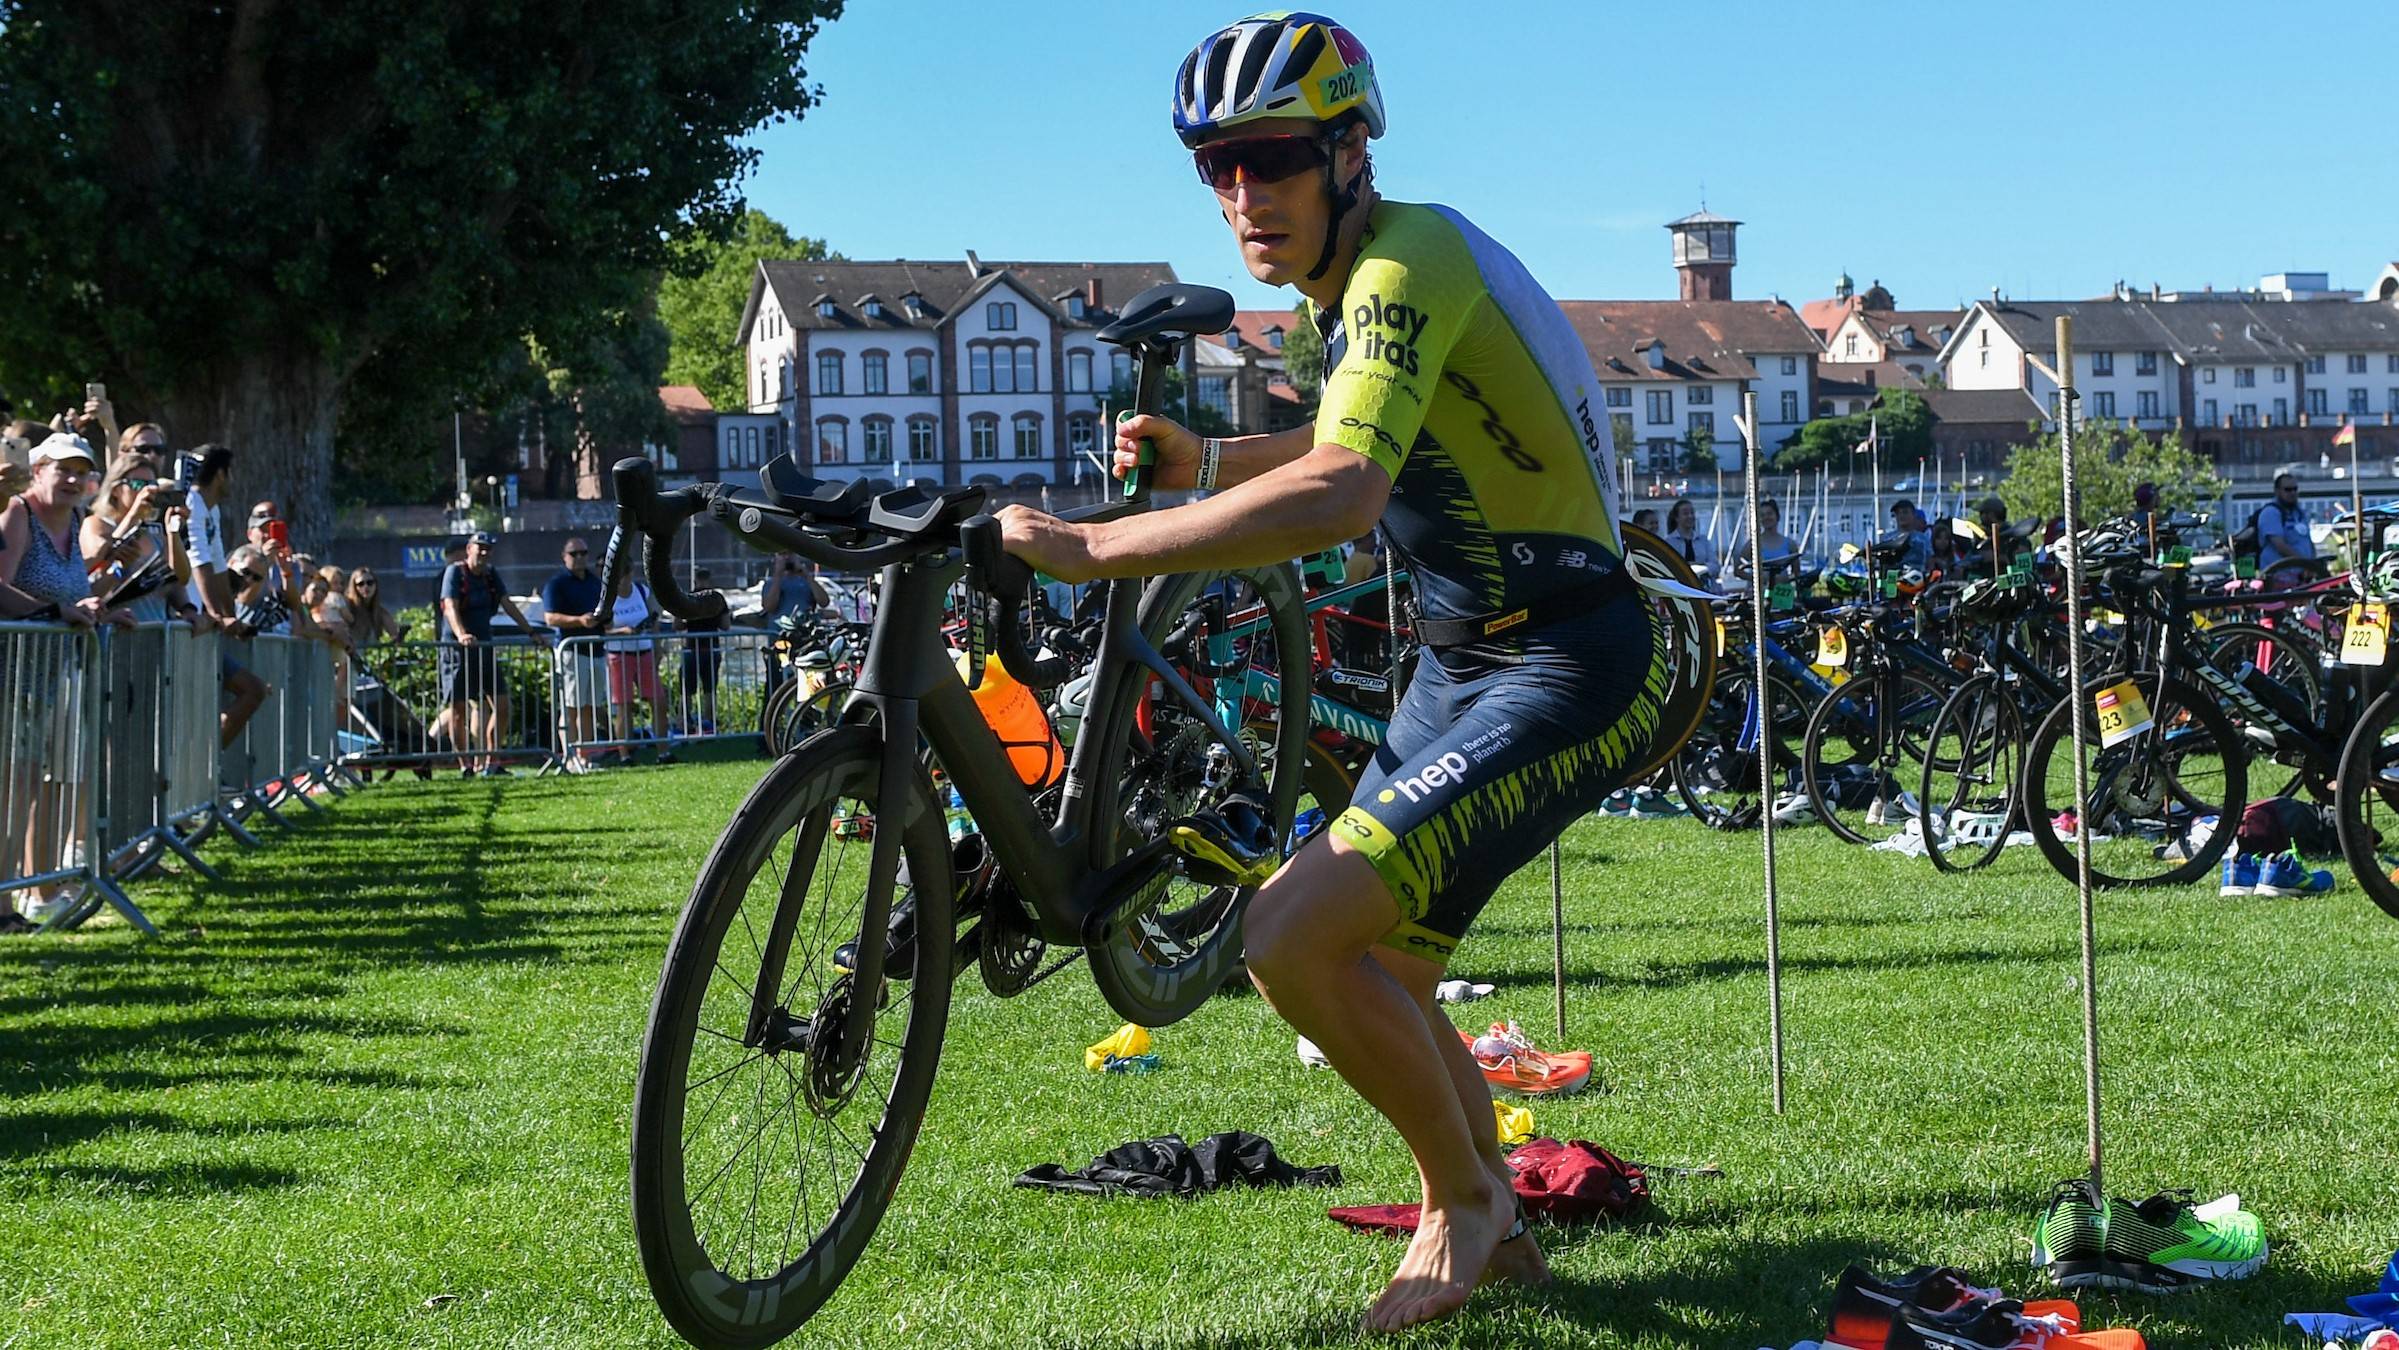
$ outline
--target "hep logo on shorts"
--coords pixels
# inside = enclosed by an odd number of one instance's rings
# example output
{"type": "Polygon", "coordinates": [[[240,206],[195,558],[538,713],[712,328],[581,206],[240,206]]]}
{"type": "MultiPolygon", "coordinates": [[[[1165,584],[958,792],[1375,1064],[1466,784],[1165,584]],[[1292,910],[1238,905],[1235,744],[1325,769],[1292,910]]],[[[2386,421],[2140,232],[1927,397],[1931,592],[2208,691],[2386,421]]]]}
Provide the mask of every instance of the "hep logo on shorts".
{"type": "Polygon", "coordinates": [[[1463,783],[1470,763],[1463,754],[1452,750],[1414,776],[1397,779],[1381,793],[1380,799],[1387,802],[1393,799],[1394,789],[1405,794],[1411,804],[1419,802],[1434,789],[1453,783],[1463,783]]]}

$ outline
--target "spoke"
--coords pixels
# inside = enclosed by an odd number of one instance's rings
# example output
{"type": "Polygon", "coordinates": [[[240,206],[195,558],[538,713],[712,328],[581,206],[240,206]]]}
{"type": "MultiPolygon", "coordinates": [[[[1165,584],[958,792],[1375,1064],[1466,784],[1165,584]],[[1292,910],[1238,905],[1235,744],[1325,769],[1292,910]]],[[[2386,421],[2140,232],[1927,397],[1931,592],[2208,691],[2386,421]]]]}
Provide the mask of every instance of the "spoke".
{"type": "MultiPolygon", "coordinates": [[[[762,1135],[766,1125],[760,1124],[735,1152],[690,1199],[690,1203],[695,1207],[706,1194],[741,1158],[762,1135]]],[[[765,1080],[761,1074],[756,1102],[754,1108],[759,1114],[763,1115],[765,1080]]]]}
{"type": "MultiPolygon", "coordinates": [[[[706,1125],[733,1086],[731,1081],[724,1086],[719,1088],[716,1097],[712,1099],[697,1121],[687,1121],[682,1141],[687,1152],[698,1131],[706,1125]]],[[[756,1060],[765,1052],[761,1051],[748,1057],[725,1072],[733,1072],[756,1060]]],[[[699,1084],[692,1084],[688,1087],[702,1087],[706,1081],[724,1075],[718,1074],[699,1084]]]]}

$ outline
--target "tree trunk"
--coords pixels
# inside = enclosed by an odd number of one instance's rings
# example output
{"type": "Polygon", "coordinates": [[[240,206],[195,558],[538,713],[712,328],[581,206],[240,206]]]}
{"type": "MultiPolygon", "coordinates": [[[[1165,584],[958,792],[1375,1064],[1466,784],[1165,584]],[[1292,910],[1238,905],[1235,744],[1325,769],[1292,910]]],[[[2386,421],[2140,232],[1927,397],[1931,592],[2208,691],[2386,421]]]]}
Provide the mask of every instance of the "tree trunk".
{"type": "Polygon", "coordinates": [[[311,353],[260,353],[231,360],[213,375],[189,381],[168,406],[166,424],[173,445],[183,450],[218,441],[233,449],[232,489],[221,508],[229,545],[240,536],[250,503],[271,497],[289,519],[294,549],[328,561],[334,532],[330,484],[340,379],[332,361],[311,353]]]}

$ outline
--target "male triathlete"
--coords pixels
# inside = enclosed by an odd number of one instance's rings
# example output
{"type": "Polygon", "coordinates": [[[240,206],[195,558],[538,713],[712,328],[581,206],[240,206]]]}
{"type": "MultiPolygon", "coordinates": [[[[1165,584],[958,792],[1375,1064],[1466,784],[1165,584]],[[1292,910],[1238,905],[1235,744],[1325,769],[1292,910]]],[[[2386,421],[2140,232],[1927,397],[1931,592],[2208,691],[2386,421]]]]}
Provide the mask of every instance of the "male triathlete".
{"type": "Polygon", "coordinates": [[[1255,278],[1294,286],[1311,301],[1326,342],[1324,390],[1314,428],[1214,441],[1152,416],[1118,427],[1117,470],[1128,468],[1139,438],[1155,442],[1160,486],[1217,489],[1196,503],[1097,525],[1074,525],[1016,506],[1001,515],[1011,551],[1068,581],[1269,564],[1332,547],[1379,525],[1417,581],[1426,646],[1383,748],[1338,822],[1299,851],[1261,890],[1247,916],[1248,969],[1269,1001],[1404,1138],[1422,1175],[1423,1221],[1393,1280],[1366,1315],[1369,1328],[1393,1330],[1454,1312],[1482,1278],[1546,1279],[1542,1256],[1520,1227],[1484,1075],[1432,997],[1448,955],[1500,883],[1606,796],[1647,747],[1666,687],[1667,653],[1619,560],[1601,393],[1584,349],[1559,310],[1517,260],[1450,208],[1380,200],[1367,147],[1386,125],[1372,66],[1358,39],[1323,15],[1293,13],[1247,18],[1207,37],[1184,63],[1173,85],[1174,120],[1255,278]]]}

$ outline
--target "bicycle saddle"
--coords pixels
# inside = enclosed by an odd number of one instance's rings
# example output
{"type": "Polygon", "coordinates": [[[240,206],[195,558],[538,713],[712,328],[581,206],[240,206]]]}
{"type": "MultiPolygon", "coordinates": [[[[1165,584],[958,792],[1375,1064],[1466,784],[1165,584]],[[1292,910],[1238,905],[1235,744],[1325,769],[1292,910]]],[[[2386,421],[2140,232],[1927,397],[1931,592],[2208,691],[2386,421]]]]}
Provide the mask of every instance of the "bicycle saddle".
{"type": "Polygon", "coordinates": [[[1096,333],[1097,341],[1121,347],[1139,346],[1161,338],[1186,339],[1197,335],[1222,333],[1233,323],[1236,302],[1227,292],[1213,287],[1169,282],[1146,289],[1127,302],[1117,319],[1096,333]]]}
{"type": "Polygon", "coordinates": [[[2010,544],[2021,544],[2033,538],[2042,529],[2039,521],[2026,521],[2003,527],[1999,533],[2000,540],[2010,544]]]}
{"type": "Polygon", "coordinates": [[[951,531],[984,508],[988,490],[981,486],[943,488],[924,484],[912,484],[875,496],[866,511],[867,524],[876,530],[898,537],[923,538],[951,531]]]}
{"type": "Polygon", "coordinates": [[[793,456],[787,453],[770,461],[760,471],[760,488],[782,508],[816,520],[841,523],[854,523],[866,506],[871,491],[862,479],[841,483],[815,479],[804,473],[793,456]]]}

